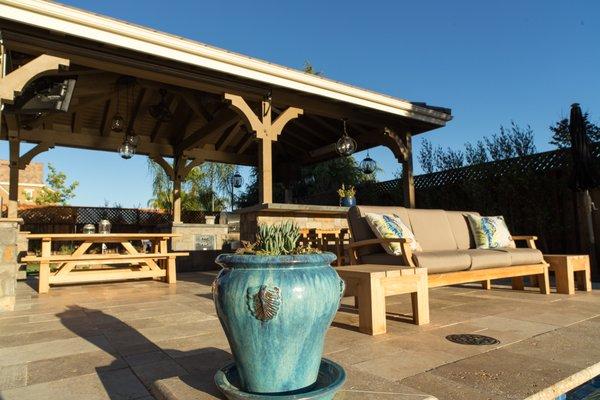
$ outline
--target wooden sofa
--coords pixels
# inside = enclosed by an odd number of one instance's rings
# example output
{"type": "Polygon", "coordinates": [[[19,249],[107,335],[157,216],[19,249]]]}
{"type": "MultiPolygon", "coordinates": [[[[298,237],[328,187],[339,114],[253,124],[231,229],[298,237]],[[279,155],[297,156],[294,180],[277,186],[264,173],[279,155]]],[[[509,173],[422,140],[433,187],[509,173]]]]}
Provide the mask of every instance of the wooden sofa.
{"type": "Polygon", "coordinates": [[[492,279],[512,278],[512,289],[523,289],[525,276],[534,277],[542,293],[549,294],[548,264],[544,260],[542,253],[535,246],[536,236],[512,236],[514,242],[525,242],[527,247],[511,247],[496,249],[477,249],[466,215],[470,214],[479,215],[474,212],[467,212],[375,206],[353,206],[348,213],[348,221],[351,232],[350,257],[351,264],[376,264],[426,267],[428,271],[428,287],[435,287],[474,282],[481,282],[485,289],[490,289],[492,279]],[[366,213],[395,214],[412,230],[423,251],[412,252],[407,239],[396,239],[386,240],[376,238],[364,217],[366,213]],[[397,256],[387,254],[381,245],[384,241],[401,243],[403,255],[397,256]]]}

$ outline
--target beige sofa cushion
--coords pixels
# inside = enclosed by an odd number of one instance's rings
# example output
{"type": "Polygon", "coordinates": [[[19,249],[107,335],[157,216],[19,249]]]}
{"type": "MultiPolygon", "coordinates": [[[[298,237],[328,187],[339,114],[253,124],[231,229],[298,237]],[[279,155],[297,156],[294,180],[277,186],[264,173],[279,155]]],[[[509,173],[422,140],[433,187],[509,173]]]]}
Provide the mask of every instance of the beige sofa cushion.
{"type": "MultiPolygon", "coordinates": [[[[413,258],[418,267],[428,267],[428,274],[461,271],[468,270],[470,263],[470,258],[468,254],[457,250],[452,251],[426,252],[419,252],[413,253],[413,258]]],[[[390,255],[382,252],[381,253],[369,254],[361,257],[362,263],[369,264],[400,265],[404,265],[402,257],[390,255]]]]}
{"type": "Polygon", "coordinates": [[[496,251],[492,250],[476,249],[465,250],[471,258],[470,270],[475,270],[498,267],[506,267],[511,266],[511,258],[509,254],[505,252],[496,251]]]}
{"type": "Polygon", "coordinates": [[[467,215],[472,215],[479,216],[479,214],[475,212],[449,211],[446,211],[446,216],[448,220],[456,242],[458,249],[462,250],[473,249],[476,247],[474,238],[468,222],[467,215]]]}
{"type": "Polygon", "coordinates": [[[537,249],[525,248],[499,248],[491,250],[494,251],[505,253],[509,255],[511,259],[511,266],[538,264],[543,262],[543,255],[541,251],[537,249]]]}
{"type": "Polygon", "coordinates": [[[444,251],[439,251],[417,252],[413,253],[413,259],[417,266],[428,268],[428,274],[451,272],[469,270],[471,263],[471,257],[465,251],[459,250],[446,250],[444,251]]]}
{"type": "MultiPolygon", "coordinates": [[[[348,221],[354,241],[359,241],[371,239],[375,239],[376,237],[366,220],[365,216],[367,213],[386,214],[393,214],[398,215],[405,225],[410,226],[408,215],[405,208],[401,207],[379,206],[352,206],[348,212],[348,221]]],[[[383,251],[383,247],[377,243],[376,245],[363,247],[358,250],[359,256],[375,253],[379,253],[383,251]]]]}
{"type": "Polygon", "coordinates": [[[410,226],[417,240],[421,246],[424,252],[435,251],[454,250],[458,249],[452,230],[445,211],[441,210],[417,209],[407,209],[410,220],[410,226]]]}

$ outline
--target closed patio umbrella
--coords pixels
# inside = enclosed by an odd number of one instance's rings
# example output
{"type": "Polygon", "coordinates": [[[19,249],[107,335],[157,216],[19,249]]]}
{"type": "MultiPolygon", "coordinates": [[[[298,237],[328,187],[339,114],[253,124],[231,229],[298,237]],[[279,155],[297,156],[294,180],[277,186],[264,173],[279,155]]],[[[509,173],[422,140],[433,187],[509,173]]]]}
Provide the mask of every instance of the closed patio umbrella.
{"type": "Polygon", "coordinates": [[[599,274],[595,252],[595,242],[592,213],[594,207],[588,190],[600,187],[600,174],[598,170],[598,165],[593,158],[591,152],[591,143],[587,135],[585,124],[579,104],[575,103],[571,107],[569,129],[571,144],[571,151],[573,163],[573,173],[571,185],[576,194],[576,202],[579,227],[579,234],[581,249],[590,254],[593,273],[597,279],[599,274]]]}
{"type": "Polygon", "coordinates": [[[598,165],[595,165],[591,152],[591,143],[587,135],[586,128],[581,109],[578,103],[574,103],[571,107],[569,126],[569,130],[571,143],[571,151],[573,163],[573,173],[572,188],[577,191],[586,191],[600,186],[600,174],[598,170],[598,165]]]}

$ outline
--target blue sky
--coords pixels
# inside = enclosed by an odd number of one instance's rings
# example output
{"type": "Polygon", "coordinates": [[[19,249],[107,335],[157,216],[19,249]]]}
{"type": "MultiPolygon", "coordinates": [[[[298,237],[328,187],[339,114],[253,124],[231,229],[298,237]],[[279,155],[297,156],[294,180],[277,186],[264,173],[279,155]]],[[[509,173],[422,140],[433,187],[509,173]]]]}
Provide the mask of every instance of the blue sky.
{"type": "MultiPolygon", "coordinates": [[[[298,2],[264,1],[258,2],[240,1],[214,2],[179,0],[164,1],[146,0],[143,7],[136,1],[92,1],[70,0],[65,3],[287,66],[301,68],[306,59],[328,77],[402,98],[452,108],[454,119],[446,127],[415,138],[416,152],[422,137],[431,139],[434,144],[459,148],[466,142],[497,132],[500,124],[508,125],[512,121],[533,127],[538,151],[550,150],[548,126],[561,117],[567,116],[570,104],[576,101],[591,112],[593,122],[600,121],[600,2],[594,0],[500,1],[445,1],[411,2],[389,1],[306,1],[298,2]]],[[[125,206],[145,205],[151,194],[145,156],[125,161],[113,153],[63,149],[57,148],[37,157],[35,161],[50,162],[81,183],[73,205],[102,205],[105,200],[125,206]]],[[[390,179],[398,168],[390,152],[382,148],[370,152],[384,170],[379,179],[390,179]]],[[[7,145],[2,143],[0,149],[2,158],[8,158],[7,145]]]]}

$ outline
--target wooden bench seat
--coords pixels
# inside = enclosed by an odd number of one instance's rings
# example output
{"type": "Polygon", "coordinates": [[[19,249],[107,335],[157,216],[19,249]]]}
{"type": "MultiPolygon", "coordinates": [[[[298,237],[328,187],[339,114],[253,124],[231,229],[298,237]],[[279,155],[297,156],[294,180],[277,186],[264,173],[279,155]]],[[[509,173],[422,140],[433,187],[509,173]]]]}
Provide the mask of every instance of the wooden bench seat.
{"type": "Polygon", "coordinates": [[[127,262],[133,259],[166,259],[171,257],[186,256],[190,254],[186,252],[173,252],[171,253],[151,253],[129,254],[86,254],[75,256],[67,254],[65,255],[53,255],[45,257],[39,256],[26,256],[21,258],[21,262],[47,262],[51,263],[66,262],[93,261],[99,263],[103,263],[113,261],[127,262]]]}

